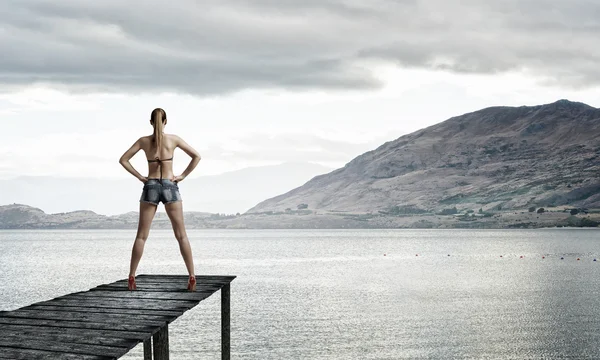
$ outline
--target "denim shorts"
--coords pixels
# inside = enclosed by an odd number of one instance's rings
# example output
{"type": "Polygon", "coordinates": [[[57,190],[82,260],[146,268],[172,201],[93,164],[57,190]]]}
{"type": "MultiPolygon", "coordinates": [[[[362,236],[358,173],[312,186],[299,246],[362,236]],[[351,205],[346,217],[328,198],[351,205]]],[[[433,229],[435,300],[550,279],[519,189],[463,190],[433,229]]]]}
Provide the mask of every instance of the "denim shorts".
{"type": "Polygon", "coordinates": [[[182,201],[182,200],[177,183],[167,179],[149,179],[144,184],[140,202],[146,202],[158,205],[162,201],[165,205],[173,202],[182,201]]]}

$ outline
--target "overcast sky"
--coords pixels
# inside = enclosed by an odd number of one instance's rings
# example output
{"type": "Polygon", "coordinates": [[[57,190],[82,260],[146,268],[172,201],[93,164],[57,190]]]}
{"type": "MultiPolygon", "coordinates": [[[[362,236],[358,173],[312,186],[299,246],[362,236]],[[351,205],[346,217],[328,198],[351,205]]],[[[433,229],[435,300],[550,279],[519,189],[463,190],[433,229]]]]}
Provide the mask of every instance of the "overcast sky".
{"type": "MultiPolygon", "coordinates": [[[[9,178],[21,175],[46,175],[70,177],[127,177],[116,160],[140,136],[150,134],[149,115],[153,107],[164,107],[169,118],[166,132],[177,133],[202,153],[203,161],[193,176],[215,174],[244,167],[302,160],[337,167],[386,141],[457,115],[494,105],[536,105],[564,98],[600,107],[600,2],[587,0],[429,0],[316,0],[178,1],[55,0],[51,1],[11,0],[0,2],[0,48],[4,51],[0,61],[0,178],[9,178]]],[[[145,172],[145,159],[138,155],[133,163],[145,172]]],[[[176,161],[176,170],[184,169],[188,161],[176,161]]],[[[185,158],[183,153],[176,153],[177,160],[185,158]]]]}

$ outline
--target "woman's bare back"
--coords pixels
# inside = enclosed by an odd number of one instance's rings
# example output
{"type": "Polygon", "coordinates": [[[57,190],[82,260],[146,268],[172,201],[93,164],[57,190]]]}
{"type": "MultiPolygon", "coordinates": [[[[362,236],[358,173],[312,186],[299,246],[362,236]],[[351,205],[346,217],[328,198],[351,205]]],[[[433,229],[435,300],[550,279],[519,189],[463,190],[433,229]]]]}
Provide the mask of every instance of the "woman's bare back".
{"type": "Polygon", "coordinates": [[[157,153],[156,145],[153,135],[141,137],[122,155],[119,161],[125,168],[129,172],[141,181],[145,182],[149,178],[160,178],[161,166],[162,164],[162,177],[176,181],[182,181],[196,166],[201,158],[198,152],[177,135],[169,134],[164,134],[160,151],[157,153]],[[180,176],[174,176],[173,169],[173,161],[162,161],[173,158],[173,155],[176,148],[180,148],[184,152],[191,157],[190,163],[180,176]],[[148,162],[149,168],[147,177],[145,177],[135,170],[129,161],[140,149],[144,151],[146,159],[152,162],[148,162]],[[161,162],[155,162],[158,154],[161,162]]]}
{"type": "Polygon", "coordinates": [[[140,147],[144,152],[147,160],[152,161],[158,159],[162,160],[159,162],[148,162],[148,178],[160,178],[161,167],[162,165],[162,178],[171,179],[174,177],[173,168],[173,161],[162,161],[165,160],[172,159],[174,152],[178,145],[177,136],[169,134],[164,134],[160,151],[157,152],[156,145],[153,139],[153,135],[147,136],[140,138],[140,147]]]}

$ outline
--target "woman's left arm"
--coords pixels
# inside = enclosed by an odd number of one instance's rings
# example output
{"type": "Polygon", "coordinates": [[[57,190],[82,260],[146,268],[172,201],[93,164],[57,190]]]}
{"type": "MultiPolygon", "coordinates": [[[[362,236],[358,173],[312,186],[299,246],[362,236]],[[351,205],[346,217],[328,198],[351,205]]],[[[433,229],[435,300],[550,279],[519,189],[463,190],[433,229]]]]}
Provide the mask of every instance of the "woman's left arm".
{"type": "Polygon", "coordinates": [[[141,137],[123,154],[119,160],[119,162],[127,171],[133,175],[139,180],[143,182],[147,181],[147,178],[143,176],[137,171],[135,169],[131,164],[129,160],[141,149],[141,137]]]}
{"type": "Polygon", "coordinates": [[[175,136],[176,142],[176,146],[180,148],[187,154],[192,158],[188,166],[182,174],[174,177],[173,181],[176,182],[182,181],[186,177],[193,171],[200,161],[201,157],[199,153],[184,141],[184,140],[177,136],[175,136]]]}

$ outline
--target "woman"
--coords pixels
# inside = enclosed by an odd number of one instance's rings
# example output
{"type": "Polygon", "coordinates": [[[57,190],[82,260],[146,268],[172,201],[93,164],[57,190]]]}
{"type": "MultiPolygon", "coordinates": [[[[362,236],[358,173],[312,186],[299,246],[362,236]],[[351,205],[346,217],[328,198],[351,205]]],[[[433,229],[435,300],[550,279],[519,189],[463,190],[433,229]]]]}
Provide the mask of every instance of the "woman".
{"type": "Polygon", "coordinates": [[[197,152],[178,136],[163,133],[164,127],[167,123],[167,117],[164,109],[159,108],[152,110],[150,123],[154,128],[153,135],[141,137],[123,154],[119,161],[122,166],[144,184],[140,202],[139,221],[137,233],[132,251],[128,284],[129,290],[136,290],[135,274],[137,267],[142,256],[145,243],[148,237],[151,224],[160,200],[164,204],[166,212],[171,222],[183,258],[189,274],[188,290],[196,291],[196,281],[191,247],[185,230],[181,197],[178,187],[178,183],[186,178],[198,164],[201,158],[197,152]],[[172,163],[174,150],[180,148],[191,157],[190,164],[180,176],[174,176],[172,163]],[[135,170],[129,161],[139,150],[143,150],[148,160],[149,174],[145,177],[135,170]]]}

